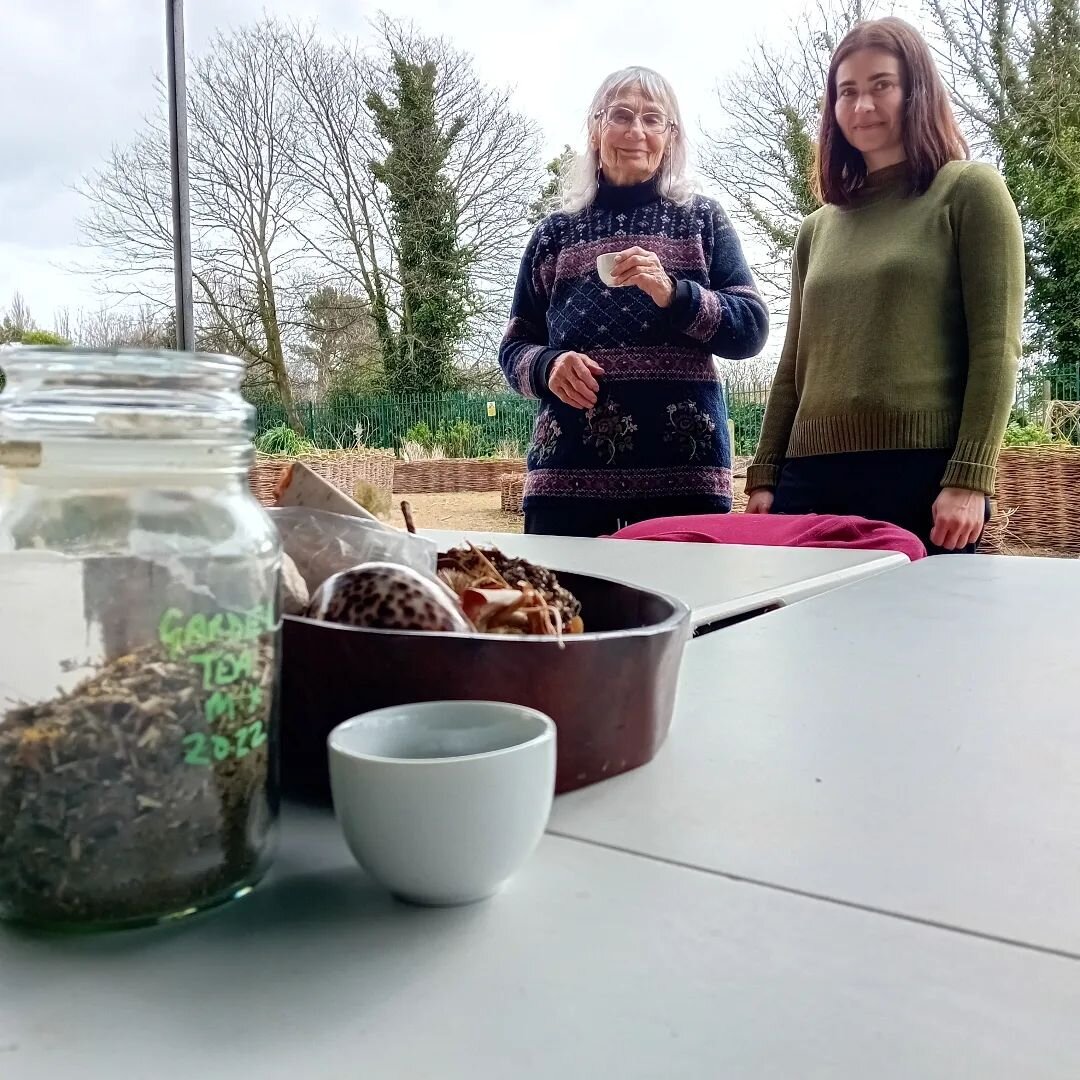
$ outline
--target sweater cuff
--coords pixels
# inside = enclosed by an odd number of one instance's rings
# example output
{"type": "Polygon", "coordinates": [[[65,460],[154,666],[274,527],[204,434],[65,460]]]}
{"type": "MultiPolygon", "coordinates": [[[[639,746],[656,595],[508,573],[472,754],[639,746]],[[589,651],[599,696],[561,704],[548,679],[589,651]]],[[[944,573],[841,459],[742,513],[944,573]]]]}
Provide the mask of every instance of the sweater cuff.
{"type": "Polygon", "coordinates": [[[952,487],[975,491],[991,496],[995,495],[996,467],[999,451],[997,447],[988,447],[984,445],[965,441],[958,444],[947,466],[941,483],[941,487],[952,487]]]}
{"type": "Polygon", "coordinates": [[[536,396],[541,399],[549,395],[548,382],[550,375],[550,370],[554,362],[565,350],[553,349],[547,349],[543,355],[537,359],[533,374],[536,396]]]}
{"type": "Polygon", "coordinates": [[[747,493],[757,490],[775,490],[778,484],[780,471],[780,466],[772,464],[752,464],[748,467],[745,489],[747,493]]]}
{"type": "Polygon", "coordinates": [[[549,396],[548,383],[551,366],[566,350],[541,346],[533,346],[523,351],[515,365],[514,376],[519,393],[526,397],[541,399],[549,396]]]}
{"type": "Polygon", "coordinates": [[[678,331],[683,332],[691,325],[695,316],[695,298],[694,294],[695,284],[689,280],[673,278],[675,286],[675,296],[669,308],[669,316],[673,325],[678,331]]]}

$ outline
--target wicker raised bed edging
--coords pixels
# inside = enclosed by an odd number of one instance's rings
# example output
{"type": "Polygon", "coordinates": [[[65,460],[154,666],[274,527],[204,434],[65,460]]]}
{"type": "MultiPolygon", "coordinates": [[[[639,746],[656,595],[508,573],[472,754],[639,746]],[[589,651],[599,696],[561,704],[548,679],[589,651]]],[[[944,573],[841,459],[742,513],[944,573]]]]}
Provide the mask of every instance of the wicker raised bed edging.
{"type": "Polygon", "coordinates": [[[265,506],[273,505],[275,486],[285,468],[294,461],[301,462],[353,499],[359,482],[365,482],[388,492],[393,491],[395,459],[391,453],[342,451],[324,454],[302,455],[296,457],[256,454],[256,460],[249,473],[249,484],[257,499],[265,506]]]}
{"type": "Polygon", "coordinates": [[[518,515],[523,515],[523,495],[525,478],[523,474],[506,474],[501,478],[500,487],[500,503],[502,512],[518,515]]]}
{"type": "Polygon", "coordinates": [[[430,494],[499,491],[503,475],[509,474],[524,474],[525,464],[523,459],[492,458],[488,459],[427,459],[412,461],[397,461],[394,471],[393,492],[404,494],[430,494]]]}
{"type": "Polygon", "coordinates": [[[1007,447],[1001,451],[998,467],[995,514],[984,536],[983,550],[1021,554],[1025,552],[1080,556],[1080,520],[1075,513],[1075,497],[1080,491],[1080,446],[1034,446],[1030,447],[1007,447]]]}

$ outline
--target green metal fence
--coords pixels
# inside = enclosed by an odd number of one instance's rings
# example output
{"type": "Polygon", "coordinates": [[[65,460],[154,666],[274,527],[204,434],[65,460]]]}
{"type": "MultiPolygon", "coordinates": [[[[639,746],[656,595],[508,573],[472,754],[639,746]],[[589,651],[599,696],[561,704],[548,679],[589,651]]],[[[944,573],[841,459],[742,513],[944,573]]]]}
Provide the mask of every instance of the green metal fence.
{"type": "MultiPolygon", "coordinates": [[[[341,398],[325,404],[301,403],[298,407],[306,434],[319,448],[330,449],[362,445],[397,450],[419,427],[452,456],[480,457],[509,452],[521,457],[527,452],[538,403],[512,394],[484,395],[449,393],[441,395],[423,395],[341,398]]],[[[735,426],[735,454],[751,455],[757,443],[767,396],[767,386],[727,386],[729,414],[735,426]]],[[[271,404],[257,405],[257,434],[286,422],[283,407],[271,404]]]]}
{"type": "Polygon", "coordinates": [[[1080,402],[1080,365],[1074,366],[1051,367],[1041,370],[1022,373],[1018,382],[1014,418],[1026,423],[1043,423],[1047,409],[1051,401],[1080,402]]]}
{"type": "MultiPolygon", "coordinates": [[[[323,405],[304,403],[299,406],[301,419],[309,438],[320,448],[330,449],[361,444],[371,447],[396,449],[422,426],[435,442],[463,457],[482,457],[503,453],[524,454],[530,440],[537,402],[514,395],[477,395],[461,393],[449,393],[441,395],[418,395],[341,398],[323,405]]],[[[279,406],[266,405],[257,407],[257,432],[285,422],[284,411],[279,406]]]]}
{"type": "MultiPolygon", "coordinates": [[[[329,449],[362,445],[399,450],[403,441],[421,429],[450,456],[479,457],[501,454],[524,455],[528,447],[538,402],[511,394],[489,395],[451,393],[440,395],[422,395],[343,398],[321,405],[306,403],[299,405],[301,418],[309,437],[318,447],[329,449]]],[[[1014,417],[1024,422],[1042,423],[1049,401],[1080,401],[1080,366],[1064,369],[1022,373],[1018,385],[1014,417]]],[[[734,453],[738,456],[751,456],[757,448],[769,387],[757,384],[728,383],[725,388],[729,414],[735,429],[734,453]]],[[[285,422],[284,412],[278,405],[257,406],[257,429],[259,433],[285,422]]],[[[1080,430],[1073,441],[1080,442],[1080,430]]]]}
{"type": "Polygon", "coordinates": [[[756,450],[763,421],[768,394],[768,386],[757,384],[741,384],[728,382],[725,389],[729,417],[734,427],[734,442],[732,450],[735,456],[746,457],[752,456],[756,450]]]}

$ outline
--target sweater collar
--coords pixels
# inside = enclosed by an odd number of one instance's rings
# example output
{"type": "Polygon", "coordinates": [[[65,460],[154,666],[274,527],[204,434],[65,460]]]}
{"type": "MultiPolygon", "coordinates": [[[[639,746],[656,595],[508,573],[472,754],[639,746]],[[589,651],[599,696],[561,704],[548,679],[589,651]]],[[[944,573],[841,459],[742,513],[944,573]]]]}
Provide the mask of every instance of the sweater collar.
{"type": "Polygon", "coordinates": [[[911,172],[908,162],[904,161],[868,174],[859,190],[853,196],[850,205],[854,207],[863,206],[892,197],[905,195],[911,193],[911,172]]]}
{"type": "Polygon", "coordinates": [[[658,174],[638,184],[622,186],[611,185],[600,173],[595,203],[596,207],[618,210],[630,209],[658,199],[658,174]]]}

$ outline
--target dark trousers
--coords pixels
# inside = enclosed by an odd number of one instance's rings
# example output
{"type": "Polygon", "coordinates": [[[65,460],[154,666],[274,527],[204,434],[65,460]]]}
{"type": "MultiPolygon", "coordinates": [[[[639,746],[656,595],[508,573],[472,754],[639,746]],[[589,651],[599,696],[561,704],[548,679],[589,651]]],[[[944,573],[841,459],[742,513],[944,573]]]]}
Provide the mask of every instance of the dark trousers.
{"type": "Polygon", "coordinates": [[[531,503],[525,507],[524,532],[534,534],[591,537],[610,535],[629,525],[659,517],[686,515],[713,514],[723,512],[714,499],[705,499],[698,497],[666,497],[661,499],[643,500],[598,501],[583,499],[544,500],[538,506],[531,503]]]}
{"type": "MultiPolygon", "coordinates": [[[[941,480],[950,455],[946,451],[900,450],[825,455],[787,460],[782,469],[773,505],[773,512],[781,514],[823,514],[861,517],[890,523],[916,535],[932,555],[947,553],[930,543],[933,520],[932,507],[941,490],[941,480]]],[[[978,545],[970,545],[956,553],[973,553],[978,545]]],[[[985,521],[990,518],[990,501],[986,499],[985,521]]]]}

